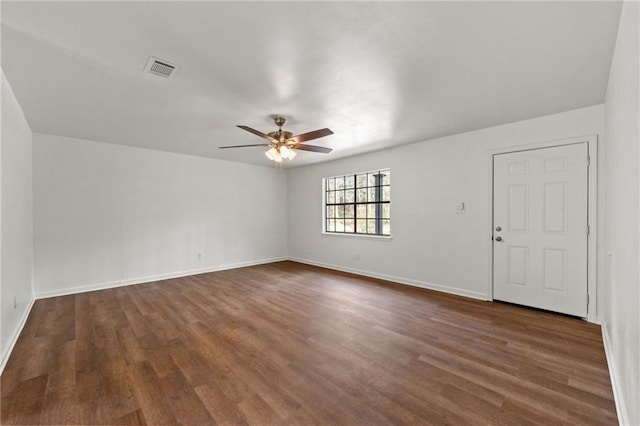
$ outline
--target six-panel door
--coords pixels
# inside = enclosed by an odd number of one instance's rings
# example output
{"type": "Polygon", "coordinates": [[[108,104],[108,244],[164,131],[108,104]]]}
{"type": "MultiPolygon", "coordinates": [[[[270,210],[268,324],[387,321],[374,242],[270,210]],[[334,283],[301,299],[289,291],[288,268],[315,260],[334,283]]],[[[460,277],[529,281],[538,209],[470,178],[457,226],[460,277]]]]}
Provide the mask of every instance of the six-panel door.
{"type": "Polygon", "coordinates": [[[588,147],[586,143],[494,155],[494,232],[494,275],[493,290],[495,299],[583,317],[587,316],[588,147]]]}

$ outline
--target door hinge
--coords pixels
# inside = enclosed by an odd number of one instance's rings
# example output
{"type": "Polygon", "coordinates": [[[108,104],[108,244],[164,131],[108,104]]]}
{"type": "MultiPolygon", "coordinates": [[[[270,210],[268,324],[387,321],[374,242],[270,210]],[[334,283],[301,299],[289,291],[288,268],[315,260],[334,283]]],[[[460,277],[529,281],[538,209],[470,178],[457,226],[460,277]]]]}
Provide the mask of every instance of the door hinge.
{"type": "Polygon", "coordinates": [[[586,162],[587,166],[590,166],[591,161],[590,160],[590,155],[587,155],[586,162]]]}
{"type": "Polygon", "coordinates": [[[589,236],[590,234],[590,225],[587,224],[586,227],[586,235],[589,236]]]}
{"type": "Polygon", "coordinates": [[[589,295],[589,294],[587,294],[587,308],[589,305],[589,300],[590,302],[589,295]]]}

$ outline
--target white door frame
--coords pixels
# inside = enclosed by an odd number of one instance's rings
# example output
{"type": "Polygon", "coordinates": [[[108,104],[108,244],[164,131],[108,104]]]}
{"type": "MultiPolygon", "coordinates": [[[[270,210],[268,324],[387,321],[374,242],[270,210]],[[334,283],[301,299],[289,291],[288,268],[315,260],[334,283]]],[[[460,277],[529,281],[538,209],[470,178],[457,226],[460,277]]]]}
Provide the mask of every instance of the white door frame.
{"type": "Polygon", "coordinates": [[[598,139],[596,134],[579,137],[513,146],[488,150],[487,156],[489,175],[489,197],[490,213],[486,231],[487,246],[490,251],[489,262],[489,272],[487,292],[487,299],[493,302],[493,220],[494,216],[493,207],[494,174],[493,161],[495,155],[545,148],[582,143],[587,143],[590,162],[588,174],[588,224],[591,229],[587,239],[588,251],[587,291],[589,296],[587,309],[588,311],[586,319],[591,322],[598,323],[597,302],[597,273],[598,269],[597,245],[598,227],[597,214],[598,210],[597,193],[598,181],[597,177],[598,165],[598,139]]]}

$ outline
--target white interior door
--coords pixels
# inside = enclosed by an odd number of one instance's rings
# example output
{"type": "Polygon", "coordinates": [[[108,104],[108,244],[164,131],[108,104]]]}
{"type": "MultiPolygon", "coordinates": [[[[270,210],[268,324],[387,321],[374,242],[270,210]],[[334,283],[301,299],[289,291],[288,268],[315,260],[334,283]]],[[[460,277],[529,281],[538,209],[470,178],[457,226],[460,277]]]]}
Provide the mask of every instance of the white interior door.
{"type": "Polygon", "coordinates": [[[582,317],[587,316],[588,202],[588,147],[586,143],[494,155],[494,192],[493,221],[494,273],[493,290],[495,299],[582,317]]]}

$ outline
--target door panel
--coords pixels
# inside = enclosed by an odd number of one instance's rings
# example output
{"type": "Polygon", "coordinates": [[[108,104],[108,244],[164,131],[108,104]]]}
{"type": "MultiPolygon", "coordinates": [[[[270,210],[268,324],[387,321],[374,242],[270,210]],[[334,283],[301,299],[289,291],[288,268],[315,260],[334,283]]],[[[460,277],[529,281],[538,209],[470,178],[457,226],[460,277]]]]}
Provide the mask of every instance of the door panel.
{"type": "Polygon", "coordinates": [[[509,213],[509,226],[508,228],[510,232],[528,232],[528,215],[529,211],[528,202],[528,185],[525,184],[509,185],[509,203],[508,207],[509,213]]]}
{"type": "Polygon", "coordinates": [[[508,260],[509,276],[509,284],[521,285],[525,286],[527,284],[528,268],[528,262],[529,256],[528,251],[528,247],[509,246],[508,260]]]}
{"type": "Polygon", "coordinates": [[[553,182],[544,184],[544,222],[543,229],[544,233],[557,233],[566,234],[566,229],[567,202],[566,197],[566,182],[553,182]]]}
{"type": "Polygon", "coordinates": [[[579,144],[494,155],[494,299],[516,303],[583,317],[587,315],[587,217],[588,195],[588,147],[586,143],[579,144]]]}
{"type": "Polygon", "coordinates": [[[553,290],[565,293],[567,289],[567,278],[568,274],[567,265],[567,250],[561,249],[544,249],[544,273],[545,271],[544,288],[547,290],[553,290]]]}

